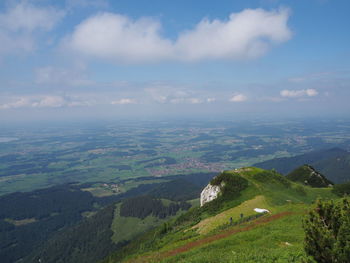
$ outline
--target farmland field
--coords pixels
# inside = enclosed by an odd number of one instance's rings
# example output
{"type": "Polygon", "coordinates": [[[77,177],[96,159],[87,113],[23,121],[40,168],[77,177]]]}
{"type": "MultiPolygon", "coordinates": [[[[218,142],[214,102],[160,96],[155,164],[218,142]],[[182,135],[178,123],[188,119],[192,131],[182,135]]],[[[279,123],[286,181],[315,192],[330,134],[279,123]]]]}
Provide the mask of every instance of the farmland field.
{"type": "Polygon", "coordinates": [[[223,170],[232,169],[279,157],[287,157],[319,149],[338,147],[350,150],[350,122],[342,120],[296,120],[280,122],[255,121],[248,122],[220,121],[169,121],[165,122],[123,121],[113,123],[57,125],[43,127],[39,125],[25,130],[18,127],[4,127],[0,132],[0,195],[17,191],[27,191],[69,182],[90,183],[85,189],[98,196],[105,196],[122,193],[147,181],[149,183],[166,181],[168,176],[205,172],[217,173],[223,170]]]}

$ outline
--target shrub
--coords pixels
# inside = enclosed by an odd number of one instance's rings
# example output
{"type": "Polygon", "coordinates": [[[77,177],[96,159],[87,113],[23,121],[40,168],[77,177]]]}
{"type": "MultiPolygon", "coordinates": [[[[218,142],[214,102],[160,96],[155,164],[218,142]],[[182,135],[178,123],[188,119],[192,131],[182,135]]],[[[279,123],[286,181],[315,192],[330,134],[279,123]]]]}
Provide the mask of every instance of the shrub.
{"type": "Polygon", "coordinates": [[[210,184],[215,185],[220,185],[224,184],[221,190],[221,201],[223,201],[232,198],[237,197],[243,189],[244,190],[248,185],[248,181],[244,178],[239,175],[226,173],[225,172],[215,177],[211,180],[210,184]]]}
{"type": "Polygon", "coordinates": [[[350,205],[348,199],[343,198],[341,202],[335,203],[332,201],[324,201],[318,200],[315,209],[311,210],[303,223],[303,227],[305,231],[305,250],[307,254],[314,258],[317,262],[324,263],[331,263],[335,262],[340,263],[344,263],[349,262],[350,256],[350,205]]]}
{"type": "Polygon", "coordinates": [[[267,182],[272,183],[277,183],[281,184],[285,187],[288,188],[291,186],[291,182],[282,175],[278,173],[274,170],[270,171],[263,171],[255,174],[253,177],[256,180],[263,183],[267,182]]]}

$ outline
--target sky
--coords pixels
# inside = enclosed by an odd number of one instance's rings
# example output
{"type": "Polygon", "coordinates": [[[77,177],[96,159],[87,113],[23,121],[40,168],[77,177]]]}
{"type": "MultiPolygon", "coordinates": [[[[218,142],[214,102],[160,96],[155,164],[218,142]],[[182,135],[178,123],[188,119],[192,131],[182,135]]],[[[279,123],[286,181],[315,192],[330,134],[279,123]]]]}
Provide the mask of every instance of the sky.
{"type": "Polygon", "coordinates": [[[0,5],[0,122],[15,121],[133,118],[174,117],[228,118],[263,117],[317,117],[348,116],[350,109],[350,0],[227,0],[214,1],[206,0],[179,0],[175,1],[153,0],[92,0],[1,0],[0,5]]]}

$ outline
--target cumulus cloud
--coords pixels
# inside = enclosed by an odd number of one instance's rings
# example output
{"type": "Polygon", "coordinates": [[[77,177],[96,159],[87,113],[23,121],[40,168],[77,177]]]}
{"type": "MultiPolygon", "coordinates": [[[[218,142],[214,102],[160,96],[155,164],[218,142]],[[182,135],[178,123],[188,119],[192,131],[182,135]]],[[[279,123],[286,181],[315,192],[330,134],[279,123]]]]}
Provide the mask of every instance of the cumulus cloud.
{"type": "Polygon", "coordinates": [[[246,59],[255,58],[266,53],[272,45],[284,42],[291,38],[292,34],[287,24],[289,12],[286,8],[275,11],[266,11],[262,9],[246,9],[239,13],[232,13],[227,20],[213,20],[205,19],[201,21],[191,30],[181,32],[176,40],[167,39],[161,35],[161,25],[159,21],[149,18],[144,18],[133,20],[126,16],[112,13],[101,13],[87,19],[77,26],[72,34],[66,37],[63,43],[64,47],[75,52],[88,56],[105,59],[109,59],[119,62],[141,62],[165,60],[192,61],[207,59],[246,59]]]}
{"type": "Polygon", "coordinates": [[[243,102],[247,100],[248,98],[243,94],[236,94],[232,96],[229,100],[231,102],[243,102]]]}
{"type": "Polygon", "coordinates": [[[182,57],[187,60],[198,60],[208,58],[222,58],[241,59],[254,58],[264,54],[273,43],[280,43],[288,40],[291,36],[291,32],[287,26],[287,22],[289,15],[288,10],[284,9],[270,12],[262,9],[248,9],[238,13],[232,13],[227,21],[215,20],[211,21],[207,19],[202,20],[194,29],[181,34],[176,44],[176,48],[182,57]]]}
{"type": "Polygon", "coordinates": [[[121,98],[123,99],[119,99],[111,102],[112,105],[119,105],[132,104],[136,104],[136,100],[128,98],[121,98]]]}
{"type": "Polygon", "coordinates": [[[106,59],[111,58],[124,61],[132,61],[156,60],[168,56],[171,52],[172,46],[170,41],[162,38],[159,34],[160,27],[160,23],[152,19],[148,19],[144,18],[139,20],[134,21],[125,16],[109,13],[102,13],[87,19],[77,26],[74,32],[66,41],[65,45],[73,50],[83,54],[106,59]]]}
{"type": "Polygon", "coordinates": [[[22,1],[17,4],[10,7],[0,14],[0,54],[8,54],[14,52],[24,52],[33,51],[36,46],[36,42],[34,34],[38,32],[44,32],[52,30],[55,25],[60,21],[65,14],[65,12],[51,7],[38,7],[31,4],[27,1],[22,1]]]}
{"type": "Polygon", "coordinates": [[[280,93],[280,94],[282,97],[293,98],[306,97],[310,97],[317,96],[318,95],[318,91],[314,89],[305,89],[301,90],[282,90],[280,93]]]}

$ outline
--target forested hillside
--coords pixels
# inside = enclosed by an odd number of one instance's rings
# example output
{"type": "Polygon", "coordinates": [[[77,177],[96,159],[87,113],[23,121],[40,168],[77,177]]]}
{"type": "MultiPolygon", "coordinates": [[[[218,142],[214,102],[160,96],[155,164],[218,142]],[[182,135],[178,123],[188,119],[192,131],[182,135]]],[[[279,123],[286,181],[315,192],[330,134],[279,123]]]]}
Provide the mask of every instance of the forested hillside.
{"type": "Polygon", "coordinates": [[[328,187],[333,186],[333,183],[327,179],[324,175],[321,174],[312,167],[312,166],[308,165],[304,165],[297,168],[290,173],[286,175],[286,179],[287,178],[292,181],[297,182],[313,187],[328,187]]]}
{"type": "Polygon", "coordinates": [[[47,241],[42,243],[40,247],[36,249],[28,256],[23,260],[26,262],[35,262],[80,263],[94,263],[96,262],[118,248],[118,246],[112,242],[111,238],[113,233],[110,227],[112,223],[114,212],[114,205],[110,205],[93,216],[84,220],[81,224],[68,229],[65,231],[55,234],[52,238],[47,241]]]}
{"type": "Polygon", "coordinates": [[[331,149],[315,151],[292,157],[278,158],[254,164],[254,166],[259,167],[265,169],[275,169],[282,174],[286,175],[301,165],[308,164],[312,166],[326,176],[329,180],[333,182],[338,183],[344,182],[350,180],[350,153],[342,149],[338,148],[333,148],[331,149]]]}
{"type": "Polygon", "coordinates": [[[95,200],[90,193],[82,191],[78,188],[72,185],[63,185],[46,189],[25,193],[15,193],[0,197],[0,257],[2,262],[14,262],[19,259],[28,254],[42,242],[50,237],[54,233],[64,228],[75,224],[83,218],[82,213],[94,210],[93,204],[95,200]]]}
{"type": "MultiPolygon", "coordinates": [[[[113,217],[109,222],[106,218],[105,210],[98,210],[111,204],[125,199],[127,204],[122,206],[122,216],[128,217],[143,218],[151,215],[164,221],[170,216],[174,216],[180,211],[186,211],[191,205],[186,200],[194,199],[198,197],[202,188],[212,177],[214,173],[197,173],[185,175],[169,176],[167,181],[153,183],[154,177],[136,179],[143,182],[121,194],[98,197],[92,195],[87,189],[96,183],[74,184],[66,184],[30,192],[16,193],[0,196],[0,252],[1,262],[11,263],[24,257],[32,252],[38,254],[57,249],[52,255],[59,254],[61,247],[60,242],[72,244],[70,240],[71,238],[76,240],[77,249],[67,251],[67,257],[75,258],[85,253],[85,248],[80,247],[84,242],[90,246],[95,242],[92,235],[78,237],[80,232],[88,233],[87,229],[100,220],[105,230],[111,228],[113,217]],[[82,225],[76,226],[86,217],[96,214],[96,218],[92,216],[87,222],[83,221],[82,225]],[[166,205],[159,199],[168,199],[170,203],[166,205]]],[[[163,221],[155,221],[144,228],[135,230],[132,234],[137,234],[161,223],[163,221]]],[[[106,231],[101,237],[103,244],[109,244],[109,237],[106,231]]],[[[101,256],[103,252],[95,252],[101,256]]],[[[46,257],[51,260],[56,257],[46,257]]],[[[125,239],[119,235],[120,240],[125,239]]]]}

